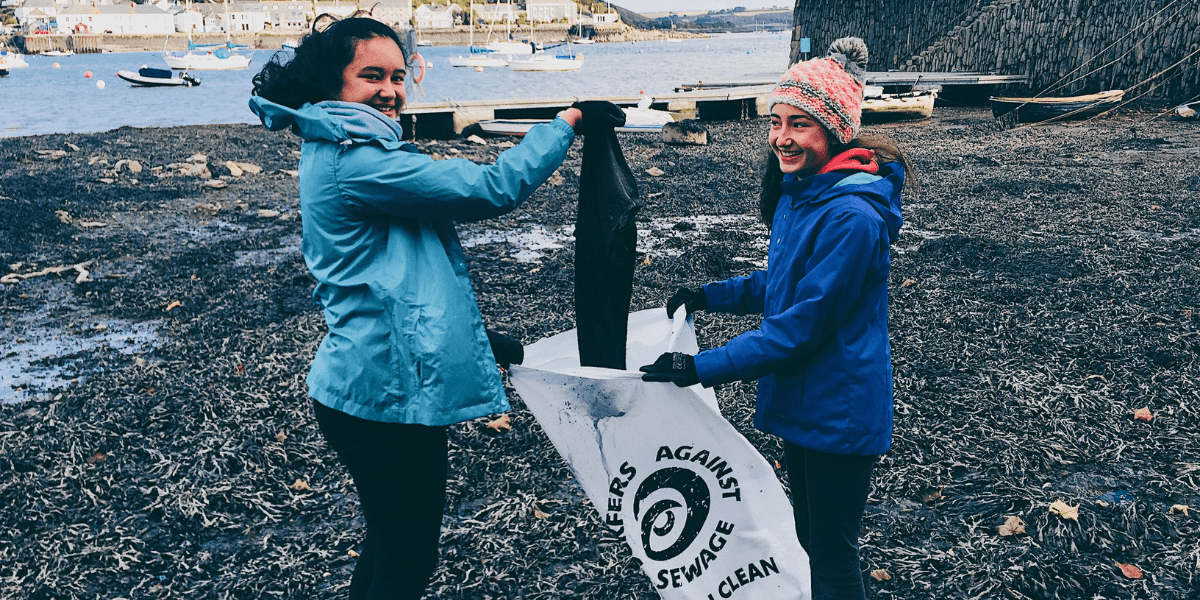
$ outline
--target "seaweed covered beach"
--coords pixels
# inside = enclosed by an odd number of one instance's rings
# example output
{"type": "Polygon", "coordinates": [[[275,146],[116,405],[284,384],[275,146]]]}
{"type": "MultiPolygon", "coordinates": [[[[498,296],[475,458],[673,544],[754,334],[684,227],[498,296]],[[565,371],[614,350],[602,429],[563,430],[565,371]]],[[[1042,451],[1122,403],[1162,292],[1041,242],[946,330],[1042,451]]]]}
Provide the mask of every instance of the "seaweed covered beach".
{"type": "MultiPolygon", "coordinates": [[[[364,530],[352,484],[318,432],[303,378],[325,328],[300,251],[301,222],[297,194],[298,137],[249,125],[144,129],[0,139],[0,421],[0,599],[344,598],[364,530]]],[[[903,143],[917,169],[920,190],[905,193],[904,226],[892,254],[890,321],[896,397],[894,445],[878,465],[862,533],[864,573],[871,598],[1120,598],[1188,600],[1200,594],[1200,122],[1128,112],[1085,123],[999,129],[983,108],[943,108],[932,121],[869,126],[903,143]]],[[[656,599],[653,583],[606,528],[520,398],[513,393],[509,429],[482,419],[451,427],[450,479],[439,563],[428,599],[656,599]]],[[[755,217],[766,120],[709,123],[709,146],[664,146],[655,134],[626,134],[620,140],[647,204],[640,214],[633,310],[662,306],[674,289],[750,272],[764,265],[768,233],[755,217]]],[[[501,219],[459,225],[486,324],[529,343],[574,326],[572,237],[582,146],[577,140],[563,168],[523,208],[501,219]]],[[[752,429],[754,383],[718,387],[722,413],[774,464],[783,460],[781,443],[752,429]]],[[[757,325],[755,318],[696,314],[701,347],[713,347],[757,325]]],[[[420,142],[426,153],[493,162],[505,141],[420,142]]]]}

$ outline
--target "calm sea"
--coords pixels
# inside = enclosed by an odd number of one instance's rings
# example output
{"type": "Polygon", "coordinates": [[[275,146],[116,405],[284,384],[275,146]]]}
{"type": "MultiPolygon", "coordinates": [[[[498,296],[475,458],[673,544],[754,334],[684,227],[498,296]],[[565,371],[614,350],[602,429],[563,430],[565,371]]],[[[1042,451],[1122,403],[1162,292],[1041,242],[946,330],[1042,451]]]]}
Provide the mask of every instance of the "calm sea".
{"type": "MultiPolygon", "coordinates": [[[[247,106],[252,77],[274,51],[255,50],[250,68],[238,71],[197,71],[202,84],[193,88],[134,88],[114,75],[119,70],[136,70],[143,65],[166,68],[159,52],[90,54],[62,57],[26,56],[29,67],[14,70],[0,80],[0,137],[61,133],[105,131],[122,126],[166,126],[258,122],[247,106]],[[106,83],[103,90],[96,85],[102,79],[106,83]]],[[[573,47],[585,56],[583,67],[577,72],[512,72],[506,68],[486,69],[483,73],[448,66],[447,59],[465,53],[466,47],[423,47],[421,52],[433,64],[419,90],[410,91],[409,101],[466,100],[493,100],[569,96],[586,97],[645,93],[649,95],[671,93],[676,85],[701,81],[725,81],[745,76],[779,74],[786,68],[789,46],[788,37],[777,33],[745,33],[669,42],[607,43],[573,47]]],[[[565,47],[551,50],[561,54],[565,47]]]]}

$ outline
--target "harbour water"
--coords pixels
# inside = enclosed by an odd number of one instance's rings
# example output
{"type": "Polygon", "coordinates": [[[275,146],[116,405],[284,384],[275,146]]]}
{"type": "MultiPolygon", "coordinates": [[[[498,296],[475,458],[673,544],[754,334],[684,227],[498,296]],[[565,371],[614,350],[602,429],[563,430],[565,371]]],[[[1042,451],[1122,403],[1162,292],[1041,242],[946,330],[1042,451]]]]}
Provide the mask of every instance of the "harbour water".
{"type": "MultiPolygon", "coordinates": [[[[63,57],[28,56],[29,67],[14,70],[0,80],[0,137],[107,131],[122,126],[167,126],[257,122],[247,107],[252,78],[275,51],[257,50],[248,69],[233,71],[202,71],[194,73],[203,83],[195,88],[134,88],[114,75],[119,70],[135,71],[142,65],[165,68],[161,52],[86,54],[63,57]],[[106,83],[102,90],[96,85],[101,79],[106,83]]],[[[448,58],[466,54],[466,46],[421,47],[426,62],[433,63],[419,89],[409,91],[409,101],[490,100],[572,96],[585,97],[644,93],[648,95],[671,93],[677,85],[702,81],[728,80],[749,75],[780,73],[786,68],[789,46],[788,36],[776,33],[722,34],[677,42],[653,41],[572,46],[573,52],[584,54],[584,66],[577,72],[513,72],[506,68],[488,68],[484,72],[448,66],[448,58]]],[[[549,51],[566,54],[566,46],[549,51]]]]}

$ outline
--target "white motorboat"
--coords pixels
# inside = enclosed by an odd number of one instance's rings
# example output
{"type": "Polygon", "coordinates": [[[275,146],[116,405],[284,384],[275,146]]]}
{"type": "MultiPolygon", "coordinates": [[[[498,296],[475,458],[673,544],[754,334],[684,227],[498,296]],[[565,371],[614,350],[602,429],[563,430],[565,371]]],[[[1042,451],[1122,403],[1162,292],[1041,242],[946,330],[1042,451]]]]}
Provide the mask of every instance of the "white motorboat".
{"type": "Polygon", "coordinates": [[[505,60],[489,54],[474,54],[466,57],[461,56],[455,57],[449,59],[449,64],[453,67],[507,67],[509,63],[505,60]]]}
{"type": "MultiPolygon", "coordinates": [[[[515,41],[512,39],[511,24],[511,19],[506,19],[506,35],[509,41],[492,41],[490,40],[480,47],[475,47],[472,43],[471,50],[472,53],[486,53],[506,55],[528,55],[534,53],[535,47],[529,42],[515,41]]],[[[509,0],[510,12],[511,15],[511,0],[509,0]]]]}
{"type": "Polygon", "coordinates": [[[513,71],[572,71],[579,70],[583,63],[583,55],[567,56],[557,56],[545,53],[537,53],[526,59],[515,60],[510,57],[508,64],[513,71]]]}
{"type": "Polygon", "coordinates": [[[171,70],[150,68],[144,65],[136,72],[121,70],[117,72],[117,76],[126,81],[135,87],[191,87],[200,85],[200,81],[190,75],[186,71],[175,76],[171,70]]]}
{"type": "Polygon", "coordinates": [[[583,37],[575,40],[571,43],[577,44],[586,45],[596,44],[595,40],[587,37],[583,37]]]}
{"type": "Polygon", "coordinates": [[[21,54],[10,51],[0,51],[0,70],[5,71],[29,66],[28,62],[26,62],[21,54]]]}
{"type": "Polygon", "coordinates": [[[486,52],[497,54],[512,55],[529,55],[534,53],[534,46],[527,42],[509,41],[495,41],[486,43],[483,47],[486,52]]]}
{"type": "MultiPolygon", "coordinates": [[[[164,43],[163,59],[170,68],[177,70],[230,70],[247,68],[252,58],[238,53],[239,49],[248,46],[233,45],[228,31],[226,31],[226,43],[217,45],[198,45],[192,42],[190,31],[188,37],[188,52],[184,54],[177,54],[166,52],[164,43]]],[[[226,23],[228,21],[228,0],[225,0],[226,23]]],[[[190,2],[186,5],[190,8],[190,2]]]]}
{"type": "Polygon", "coordinates": [[[230,70],[247,68],[252,58],[237,53],[236,48],[232,50],[223,46],[195,46],[190,48],[187,54],[180,55],[164,53],[163,59],[170,68],[178,70],[230,70]]]}
{"type": "MultiPolygon", "coordinates": [[[[509,64],[503,59],[491,52],[475,46],[473,40],[474,24],[471,24],[469,32],[469,42],[470,56],[458,56],[449,59],[449,64],[453,67],[481,68],[490,67],[505,67],[509,64]]],[[[473,2],[470,9],[473,11],[473,2]]]]}
{"type": "Polygon", "coordinates": [[[75,54],[72,50],[51,50],[49,51],[41,52],[42,56],[55,57],[60,57],[71,56],[75,54]]]}

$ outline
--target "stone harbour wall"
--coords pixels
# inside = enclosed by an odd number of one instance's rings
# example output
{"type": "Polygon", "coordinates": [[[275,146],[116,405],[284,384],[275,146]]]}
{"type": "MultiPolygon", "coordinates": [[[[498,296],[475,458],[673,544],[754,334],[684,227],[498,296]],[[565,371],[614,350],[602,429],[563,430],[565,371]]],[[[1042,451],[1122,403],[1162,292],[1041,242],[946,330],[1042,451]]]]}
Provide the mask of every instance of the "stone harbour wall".
{"type": "Polygon", "coordinates": [[[1200,2],[1196,0],[952,0],[942,2],[862,0],[796,0],[791,61],[800,59],[800,38],[811,38],[811,56],[821,56],[835,38],[853,34],[866,40],[871,54],[869,70],[988,72],[1029,76],[1028,86],[1010,86],[1008,92],[1039,93],[1049,89],[1051,95],[1068,95],[1125,88],[1128,99],[1139,96],[1161,102],[1184,102],[1200,95],[1200,34],[1200,2]]]}

